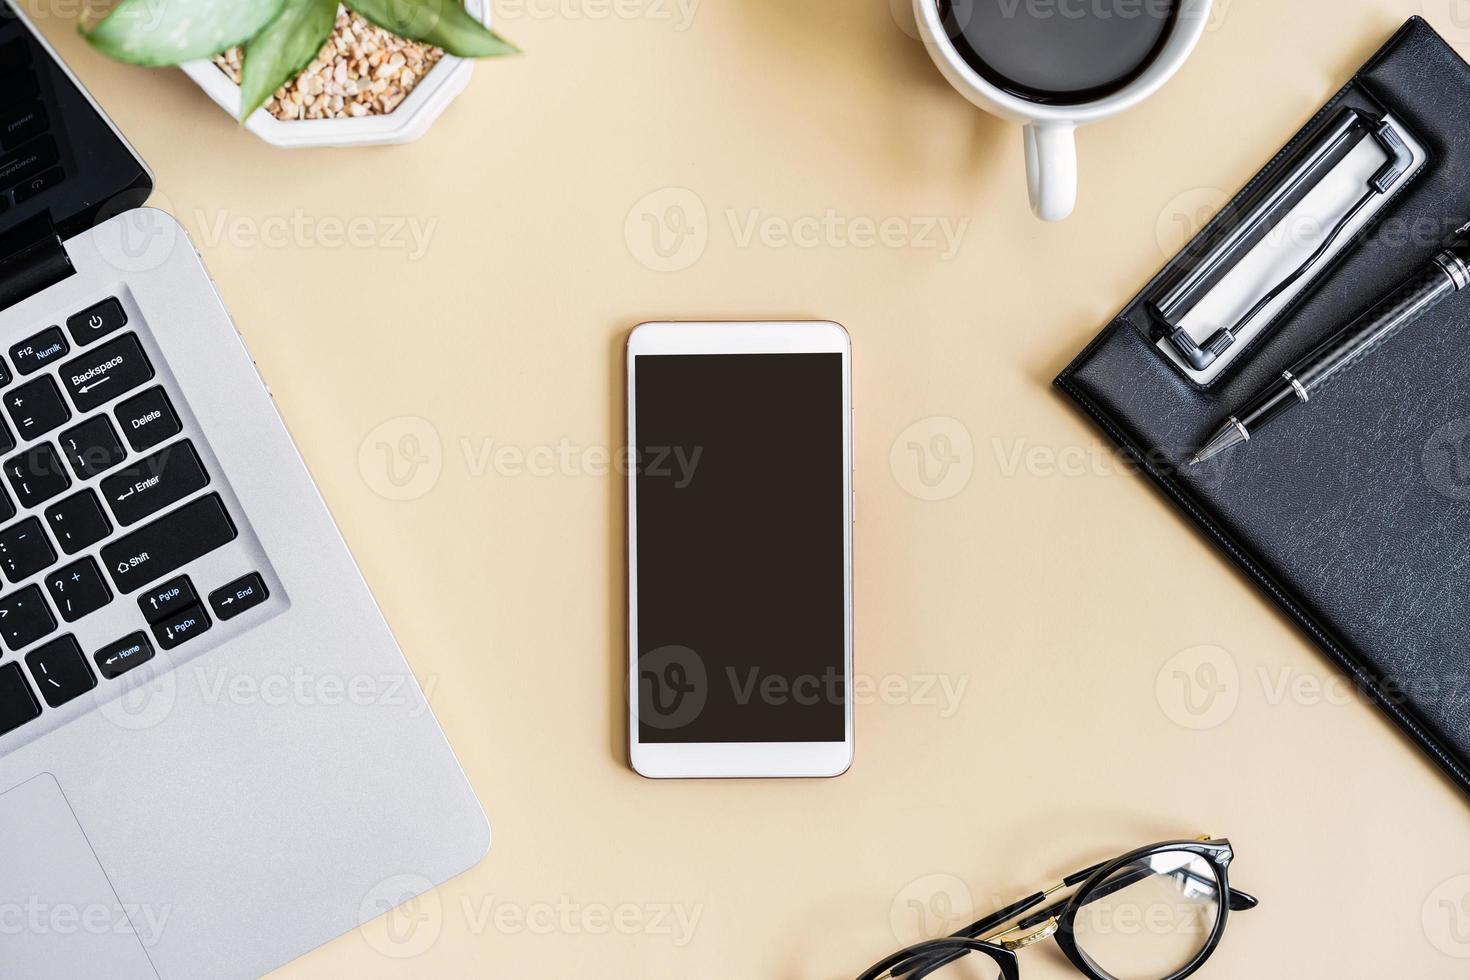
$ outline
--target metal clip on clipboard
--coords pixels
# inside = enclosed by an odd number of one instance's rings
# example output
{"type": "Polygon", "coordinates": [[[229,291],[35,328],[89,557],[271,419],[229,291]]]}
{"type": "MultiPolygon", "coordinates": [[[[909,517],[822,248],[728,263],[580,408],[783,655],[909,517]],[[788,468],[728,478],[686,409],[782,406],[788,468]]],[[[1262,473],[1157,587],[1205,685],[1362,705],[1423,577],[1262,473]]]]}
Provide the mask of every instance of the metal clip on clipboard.
{"type": "Polygon", "coordinates": [[[1226,222],[1198,247],[1199,259],[1187,263],[1162,295],[1145,301],[1151,336],[1156,341],[1163,337],[1195,371],[1204,371],[1235,343],[1238,336],[1269,304],[1304,276],[1326,254],[1358,214],[1377,197],[1387,193],[1409,171],[1415,155],[1390,121],[1351,106],[1340,111],[1320,135],[1294,153],[1281,169],[1281,176],[1257,189],[1240,203],[1238,219],[1226,222]],[[1220,328],[1199,344],[1181,324],[1181,320],[1327,175],[1365,139],[1373,138],[1389,159],[1367,182],[1363,195],[1336,223],[1311,256],[1280,280],[1234,323],[1220,328]]]}

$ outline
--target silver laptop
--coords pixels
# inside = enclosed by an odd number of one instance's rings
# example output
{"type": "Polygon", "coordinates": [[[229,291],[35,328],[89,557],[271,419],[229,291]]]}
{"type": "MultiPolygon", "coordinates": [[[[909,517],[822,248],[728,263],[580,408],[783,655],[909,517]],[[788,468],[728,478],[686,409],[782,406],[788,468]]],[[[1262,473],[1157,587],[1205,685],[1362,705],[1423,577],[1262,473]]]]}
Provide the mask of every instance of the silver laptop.
{"type": "Polygon", "coordinates": [[[260,975],[475,865],[490,846],[487,820],[292,444],[254,367],[184,231],[165,214],[142,207],[152,184],[146,168],[22,17],[0,0],[0,977],[186,978],[260,975]]]}

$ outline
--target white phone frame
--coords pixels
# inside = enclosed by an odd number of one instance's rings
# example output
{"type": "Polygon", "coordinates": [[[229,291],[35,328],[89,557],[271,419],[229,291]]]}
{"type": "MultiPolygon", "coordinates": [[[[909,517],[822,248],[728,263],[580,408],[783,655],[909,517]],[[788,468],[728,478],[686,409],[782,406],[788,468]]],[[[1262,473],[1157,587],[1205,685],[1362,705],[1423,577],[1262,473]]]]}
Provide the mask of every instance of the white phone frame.
{"type": "Polygon", "coordinates": [[[637,595],[636,467],[628,466],[627,495],[628,614],[629,632],[627,685],[630,761],[635,772],[650,778],[834,777],[843,774],[852,764],[854,749],[853,598],[853,448],[850,337],[840,324],[828,321],[662,322],[641,323],[630,335],[627,346],[627,446],[637,447],[635,362],[638,357],[681,354],[836,353],[842,356],[844,611],[844,695],[845,735],[843,742],[658,743],[640,741],[638,717],[639,696],[637,595]]]}

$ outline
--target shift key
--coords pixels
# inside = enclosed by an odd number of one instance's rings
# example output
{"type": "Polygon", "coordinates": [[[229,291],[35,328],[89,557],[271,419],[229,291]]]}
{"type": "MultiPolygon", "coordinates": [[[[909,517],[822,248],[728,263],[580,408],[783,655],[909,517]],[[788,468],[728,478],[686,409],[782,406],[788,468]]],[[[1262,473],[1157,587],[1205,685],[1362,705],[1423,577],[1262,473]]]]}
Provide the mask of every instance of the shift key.
{"type": "Polygon", "coordinates": [[[101,482],[102,493],[119,524],[125,526],[133,524],[206,486],[210,480],[189,440],[181,440],[130,464],[101,482]]]}
{"type": "Polygon", "coordinates": [[[129,594],[233,540],[238,533],[218,494],[209,494],[185,505],[107,545],[101,551],[102,560],[120,594],[129,594]]]}

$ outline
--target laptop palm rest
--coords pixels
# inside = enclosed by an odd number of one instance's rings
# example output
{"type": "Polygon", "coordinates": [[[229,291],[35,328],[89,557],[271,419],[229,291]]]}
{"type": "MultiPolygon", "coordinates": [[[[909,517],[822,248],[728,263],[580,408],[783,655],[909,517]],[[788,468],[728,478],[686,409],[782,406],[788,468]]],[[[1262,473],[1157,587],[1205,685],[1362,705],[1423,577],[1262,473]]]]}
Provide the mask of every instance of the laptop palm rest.
{"type": "Polygon", "coordinates": [[[43,773],[0,796],[0,838],[6,842],[6,857],[0,865],[0,977],[64,976],[104,976],[112,980],[159,980],[144,949],[143,939],[164,928],[167,909],[126,908],[116,896],[72,810],[53,776],[43,773]]]}

